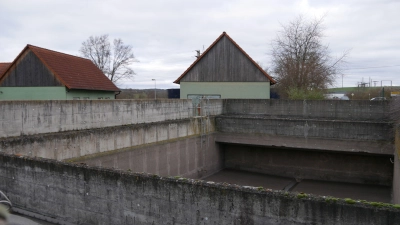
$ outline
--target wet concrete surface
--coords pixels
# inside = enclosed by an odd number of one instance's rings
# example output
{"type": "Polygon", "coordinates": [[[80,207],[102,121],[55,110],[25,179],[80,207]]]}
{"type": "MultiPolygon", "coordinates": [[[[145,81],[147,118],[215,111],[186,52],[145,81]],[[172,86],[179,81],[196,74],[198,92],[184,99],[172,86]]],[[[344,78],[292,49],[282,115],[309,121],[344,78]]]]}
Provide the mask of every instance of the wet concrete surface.
{"type": "Polygon", "coordinates": [[[208,177],[204,178],[204,180],[216,182],[223,182],[246,186],[262,187],[277,190],[287,190],[295,192],[302,192],[316,195],[329,196],[340,198],[350,198],[370,201],[391,203],[391,187],[385,186],[361,184],[357,184],[337,182],[320,181],[310,180],[302,180],[296,183],[295,179],[283,177],[267,175],[265,174],[250,172],[229,169],[225,169],[208,177]]]}

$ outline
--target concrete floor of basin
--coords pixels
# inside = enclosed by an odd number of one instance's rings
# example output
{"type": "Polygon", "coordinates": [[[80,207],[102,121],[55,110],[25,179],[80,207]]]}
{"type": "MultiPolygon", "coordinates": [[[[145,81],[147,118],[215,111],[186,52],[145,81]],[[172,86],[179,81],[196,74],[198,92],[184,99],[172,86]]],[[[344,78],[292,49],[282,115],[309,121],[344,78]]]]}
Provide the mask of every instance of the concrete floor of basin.
{"type": "MultiPolygon", "coordinates": [[[[303,180],[297,184],[291,191],[298,192],[302,192],[316,195],[327,196],[331,196],[341,198],[348,198],[389,203],[391,200],[391,187],[374,185],[355,184],[338,182],[319,181],[309,180],[303,180]]],[[[241,171],[229,169],[225,169],[203,179],[205,180],[216,182],[223,182],[245,186],[252,186],[256,187],[260,186],[271,189],[278,190],[282,190],[294,183],[295,179],[251,172],[241,171]]]]}

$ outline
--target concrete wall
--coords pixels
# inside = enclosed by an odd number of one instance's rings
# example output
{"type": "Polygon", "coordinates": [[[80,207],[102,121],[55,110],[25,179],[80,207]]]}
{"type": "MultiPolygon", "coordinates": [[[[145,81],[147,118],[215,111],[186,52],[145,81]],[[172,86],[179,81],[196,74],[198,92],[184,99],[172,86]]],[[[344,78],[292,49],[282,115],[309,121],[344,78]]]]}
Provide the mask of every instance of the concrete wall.
{"type": "Polygon", "coordinates": [[[187,99],[189,95],[219,95],[223,99],[270,99],[270,82],[269,81],[265,82],[180,82],[180,99],[187,99]]]}
{"type": "Polygon", "coordinates": [[[198,118],[165,121],[152,123],[100,128],[86,130],[68,131],[55,133],[31,135],[6,138],[0,138],[0,152],[36,157],[40,157],[61,160],[80,157],[87,155],[100,154],[110,152],[106,154],[112,154],[114,150],[138,146],[142,146],[147,144],[207,134],[215,131],[213,117],[196,117],[198,118]]]}
{"type": "Polygon", "coordinates": [[[393,156],[393,143],[389,141],[378,141],[368,140],[346,139],[345,141],[342,139],[301,137],[287,136],[280,136],[264,134],[244,133],[221,133],[215,133],[215,141],[219,143],[225,143],[260,146],[268,146],[280,148],[310,149],[324,151],[343,152],[347,152],[363,154],[372,154],[393,156]]]}
{"type": "Polygon", "coordinates": [[[224,114],[262,114],[277,117],[293,117],[319,119],[317,118],[340,120],[349,120],[353,121],[357,120],[378,121],[382,121],[389,120],[389,105],[388,101],[360,101],[318,100],[269,100],[229,99],[223,100],[224,114]]]}
{"type": "Polygon", "coordinates": [[[160,176],[180,176],[188,178],[194,178],[199,179],[213,174],[223,169],[222,153],[219,149],[219,145],[215,143],[213,133],[208,135],[198,136],[164,142],[158,142],[155,144],[135,147],[108,153],[103,155],[99,154],[91,156],[74,159],[71,161],[87,164],[93,166],[98,166],[126,170],[156,174],[160,176]]]}
{"type": "Polygon", "coordinates": [[[271,175],[275,175],[299,179],[308,179],[328,181],[334,181],[365,184],[373,184],[391,186],[393,174],[393,165],[390,161],[388,156],[365,155],[344,153],[338,153],[289,149],[281,149],[250,146],[224,144],[220,147],[224,152],[224,164],[226,168],[237,169],[245,171],[257,172],[271,175]]]}
{"type": "MultiPolygon", "coordinates": [[[[197,114],[193,107],[191,100],[95,100],[88,101],[76,100],[74,101],[0,101],[0,137],[7,137],[75,130],[99,128],[133,124],[156,122],[160,121],[190,118],[197,114]]],[[[222,100],[207,101],[207,115],[220,114],[222,111],[222,100]]]]}
{"type": "Polygon", "coordinates": [[[396,127],[395,140],[395,144],[394,161],[393,188],[393,202],[396,204],[400,204],[400,125],[397,125],[396,127]]]}
{"type": "Polygon", "coordinates": [[[274,118],[258,116],[240,115],[234,115],[230,116],[226,115],[216,117],[216,124],[218,132],[237,133],[265,134],[281,136],[290,136],[308,138],[318,138],[345,139],[369,140],[380,141],[392,141],[392,124],[388,122],[353,121],[334,120],[336,121],[295,118],[274,118]]]}
{"type": "Polygon", "coordinates": [[[24,210],[36,216],[40,216],[61,224],[196,224],[238,225],[243,224],[322,224],[326,225],[357,224],[396,224],[400,219],[400,210],[390,206],[381,208],[364,203],[347,203],[343,200],[331,201],[322,197],[306,196],[277,191],[261,190],[245,187],[194,180],[163,178],[151,175],[147,175],[68,164],[49,160],[26,158],[11,156],[0,153],[0,188],[10,199],[17,210],[24,210]]]}

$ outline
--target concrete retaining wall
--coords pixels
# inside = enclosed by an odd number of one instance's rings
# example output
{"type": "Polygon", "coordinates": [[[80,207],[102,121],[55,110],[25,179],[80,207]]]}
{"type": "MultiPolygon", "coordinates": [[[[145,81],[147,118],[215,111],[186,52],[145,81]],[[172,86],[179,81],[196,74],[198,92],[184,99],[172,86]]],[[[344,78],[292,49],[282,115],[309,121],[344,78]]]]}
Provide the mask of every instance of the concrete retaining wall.
{"type": "Polygon", "coordinates": [[[214,142],[214,134],[209,134],[162,142],[158,142],[154,144],[108,152],[105,154],[96,154],[78,158],[69,161],[84,163],[93,166],[98,166],[126,170],[156,174],[160,176],[180,176],[188,178],[194,178],[199,179],[213,174],[223,169],[222,153],[219,149],[219,145],[214,142]]]}
{"type": "MultiPolygon", "coordinates": [[[[193,108],[191,100],[73,100],[71,101],[0,101],[0,137],[10,137],[24,135],[28,135],[66,131],[110,127],[124,125],[146,123],[189,118],[197,115],[197,109],[193,108]]],[[[217,115],[222,113],[222,100],[210,100],[203,104],[207,104],[203,113],[209,115],[217,115]]]]}
{"type": "Polygon", "coordinates": [[[362,203],[330,200],[325,198],[248,188],[225,184],[214,184],[203,181],[165,178],[149,175],[133,174],[126,172],[88,167],[63,163],[50,160],[43,160],[11,156],[0,153],[0,189],[8,195],[14,206],[48,218],[55,218],[61,224],[217,224],[221,225],[258,224],[322,224],[326,225],[357,224],[396,224],[400,219],[400,210],[390,206],[381,208],[362,203]]]}
{"type": "Polygon", "coordinates": [[[165,121],[152,123],[128,125],[124,126],[109,127],[86,130],[70,131],[46,134],[40,134],[7,138],[0,138],[0,152],[4,152],[8,153],[61,160],[95,154],[104,153],[118,149],[127,148],[153,143],[211,133],[215,131],[213,117],[198,117],[196,118],[165,121]]]}
{"type": "Polygon", "coordinates": [[[335,120],[336,121],[327,120],[304,119],[286,118],[275,118],[244,115],[236,115],[232,116],[222,115],[216,118],[216,122],[217,130],[221,132],[234,133],[241,133],[264,134],[283,136],[290,136],[299,137],[343,139],[374,140],[392,141],[392,125],[388,122],[351,121],[335,120]]]}
{"type": "Polygon", "coordinates": [[[400,125],[396,125],[395,144],[394,161],[394,165],[393,184],[393,202],[396,204],[400,204],[400,125]]]}
{"type": "Polygon", "coordinates": [[[279,149],[251,146],[223,144],[221,148],[224,152],[224,162],[225,168],[228,168],[274,175],[300,179],[306,179],[366,184],[371,184],[391,186],[393,181],[393,165],[390,161],[389,156],[383,156],[339,153],[288,149],[279,149]]]}
{"type": "Polygon", "coordinates": [[[277,117],[286,117],[309,118],[316,119],[321,118],[325,119],[346,120],[359,120],[378,121],[389,120],[389,105],[388,101],[347,101],[325,100],[251,100],[223,99],[223,114],[260,114],[269,115],[277,117]]]}

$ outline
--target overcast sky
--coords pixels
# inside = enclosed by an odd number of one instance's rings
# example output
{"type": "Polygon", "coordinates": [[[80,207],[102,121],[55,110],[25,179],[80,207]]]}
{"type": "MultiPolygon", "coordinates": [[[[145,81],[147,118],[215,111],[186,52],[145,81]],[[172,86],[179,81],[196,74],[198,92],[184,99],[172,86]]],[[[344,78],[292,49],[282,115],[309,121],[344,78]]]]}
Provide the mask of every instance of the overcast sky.
{"type": "MultiPolygon", "coordinates": [[[[78,51],[82,42],[92,35],[109,34],[110,38],[121,38],[125,43],[133,46],[135,57],[140,61],[131,65],[137,74],[133,81],[125,81],[118,86],[122,88],[155,88],[152,79],[156,79],[158,88],[176,88],[180,86],[171,83],[186,70],[195,59],[195,50],[206,48],[225,30],[254,60],[261,63],[264,68],[270,66],[271,41],[275,38],[282,24],[286,24],[301,14],[310,19],[324,15],[325,38],[324,43],[329,44],[332,56],[339,56],[347,50],[351,49],[347,62],[343,80],[345,86],[354,86],[363,79],[367,82],[369,78],[389,86],[391,80],[394,85],[400,86],[400,0],[319,0],[299,1],[281,0],[277,1],[255,0],[167,0],[37,0],[33,1],[21,0],[0,0],[0,62],[11,62],[28,43],[33,45],[78,56],[78,51]]],[[[335,86],[342,87],[342,80],[339,75],[335,86]]]]}

